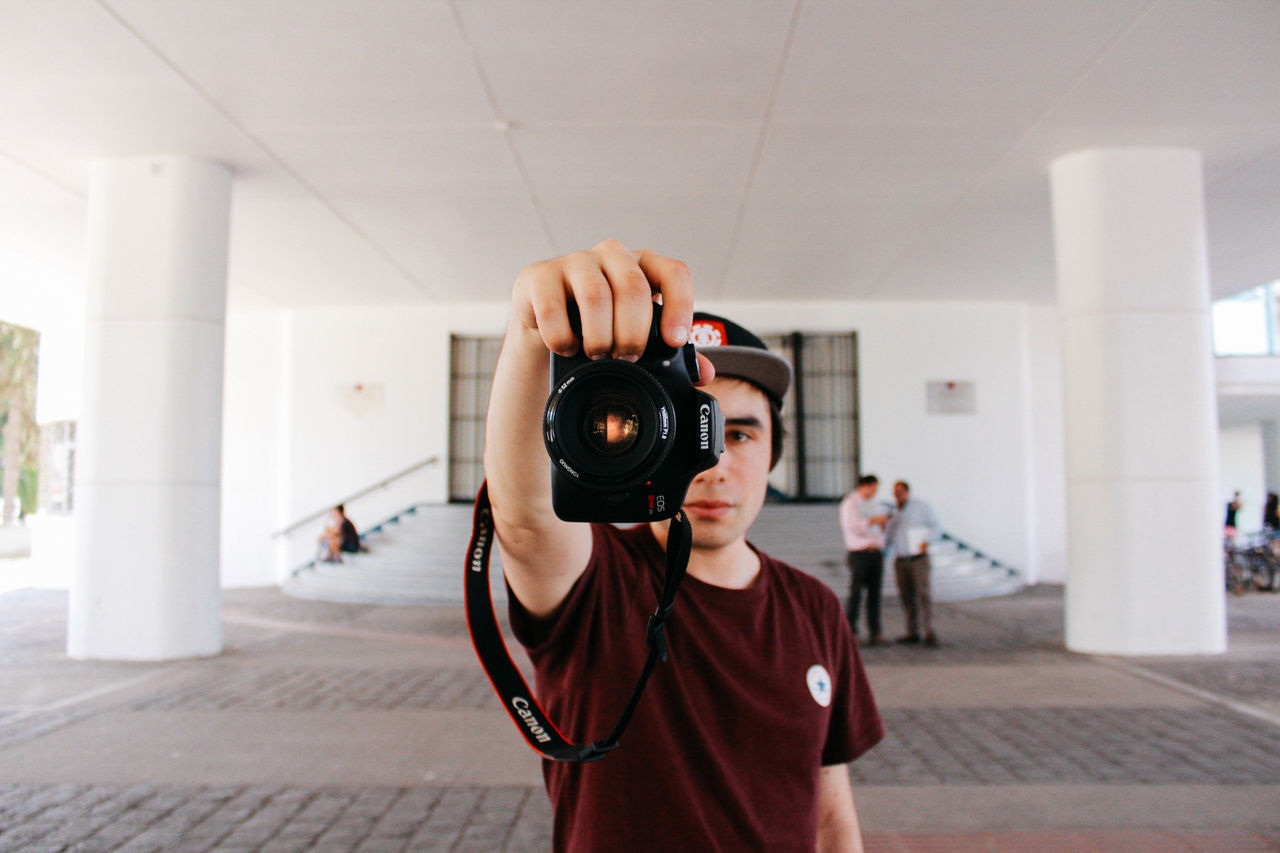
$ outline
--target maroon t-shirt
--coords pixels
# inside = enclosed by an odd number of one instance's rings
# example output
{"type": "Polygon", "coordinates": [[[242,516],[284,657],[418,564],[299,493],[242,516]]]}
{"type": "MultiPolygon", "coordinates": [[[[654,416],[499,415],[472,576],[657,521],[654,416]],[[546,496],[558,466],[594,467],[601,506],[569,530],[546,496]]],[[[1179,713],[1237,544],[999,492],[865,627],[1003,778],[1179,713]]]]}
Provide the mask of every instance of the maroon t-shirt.
{"type": "MultiPolygon", "coordinates": [[[[689,575],[681,586],[667,629],[671,660],[657,666],[618,749],[592,764],[544,762],[544,775],[555,812],[554,847],[561,851],[813,851],[816,841],[819,768],[851,761],[879,742],[884,732],[856,645],[837,598],[821,581],[761,554],[761,573],[748,589],[712,587],[689,575]]],[[[513,629],[534,662],[538,700],[562,733],[575,744],[600,740],[612,732],[646,660],[645,626],[657,603],[666,557],[646,525],[625,530],[593,524],[594,548],[590,563],[554,620],[535,621],[512,594],[509,607],[513,629]]]]}

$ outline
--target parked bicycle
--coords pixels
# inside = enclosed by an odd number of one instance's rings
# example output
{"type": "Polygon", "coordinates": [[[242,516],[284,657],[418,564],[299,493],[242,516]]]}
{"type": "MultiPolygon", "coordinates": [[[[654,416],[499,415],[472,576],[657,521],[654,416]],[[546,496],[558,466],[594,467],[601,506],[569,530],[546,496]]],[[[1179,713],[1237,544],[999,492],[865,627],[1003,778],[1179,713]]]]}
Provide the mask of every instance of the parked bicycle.
{"type": "Polygon", "coordinates": [[[1224,549],[1224,562],[1226,587],[1228,592],[1239,596],[1250,590],[1273,591],[1280,589],[1280,539],[1264,532],[1243,538],[1237,537],[1226,541],[1224,549]]]}

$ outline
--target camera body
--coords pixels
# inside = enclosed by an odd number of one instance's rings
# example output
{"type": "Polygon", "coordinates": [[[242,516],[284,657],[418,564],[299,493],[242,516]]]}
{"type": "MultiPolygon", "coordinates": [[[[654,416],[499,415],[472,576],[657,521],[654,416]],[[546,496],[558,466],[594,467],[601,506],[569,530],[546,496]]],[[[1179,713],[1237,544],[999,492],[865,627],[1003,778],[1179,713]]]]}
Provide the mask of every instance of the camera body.
{"type": "Polygon", "coordinates": [[[552,501],[557,517],[569,521],[636,523],[670,518],[680,509],[690,483],[697,474],[716,465],[724,446],[724,418],[714,397],[693,387],[699,376],[695,347],[691,344],[676,348],[663,342],[660,332],[661,305],[655,304],[649,339],[642,356],[634,363],[613,359],[592,360],[580,353],[571,357],[551,356],[551,391],[544,414],[544,441],[552,463],[552,501]]]}

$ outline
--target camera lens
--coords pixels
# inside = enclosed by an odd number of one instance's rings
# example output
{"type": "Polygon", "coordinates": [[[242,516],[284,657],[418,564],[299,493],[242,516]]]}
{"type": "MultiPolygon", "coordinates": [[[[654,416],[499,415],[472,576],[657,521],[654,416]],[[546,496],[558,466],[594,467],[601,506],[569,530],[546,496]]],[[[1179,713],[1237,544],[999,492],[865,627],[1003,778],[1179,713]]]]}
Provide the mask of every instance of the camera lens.
{"type": "Polygon", "coordinates": [[[641,429],[641,420],[639,414],[627,400],[610,395],[601,398],[588,408],[583,423],[585,444],[592,450],[605,456],[615,457],[626,453],[636,445],[641,429]]]}
{"type": "Polygon", "coordinates": [[[545,438],[549,453],[559,469],[587,488],[612,491],[635,486],[653,473],[670,452],[674,436],[673,408],[669,395],[649,372],[631,363],[611,360],[584,365],[565,378],[549,398],[545,416],[545,438]]]}

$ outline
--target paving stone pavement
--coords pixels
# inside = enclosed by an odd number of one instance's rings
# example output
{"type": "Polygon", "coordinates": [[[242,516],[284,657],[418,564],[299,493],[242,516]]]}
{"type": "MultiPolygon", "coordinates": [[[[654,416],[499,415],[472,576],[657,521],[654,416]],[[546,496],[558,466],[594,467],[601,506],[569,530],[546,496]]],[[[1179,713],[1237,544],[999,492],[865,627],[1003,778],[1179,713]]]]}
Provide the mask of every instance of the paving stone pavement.
{"type": "MultiPolygon", "coordinates": [[[[298,601],[271,590],[240,590],[224,594],[225,653],[210,659],[153,664],[71,661],[64,656],[66,595],[32,590],[0,595],[0,851],[540,851],[549,849],[550,816],[536,759],[519,741],[473,659],[457,607],[393,607],[298,601]]],[[[937,609],[943,648],[886,647],[863,650],[888,731],[887,740],[851,767],[869,850],[1280,850],[1280,596],[1259,594],[1229,601],[1233,651],[1222,657],[1112,659],[1072,655],[1062,648],[1062,590],[1044,586],[1002,599],[944,604],[937,609]]],[[[901,619],[890,605],[885,620],[901,619]]]]}
{"type": "Polygon", "coordinates": [[[192,682],[168,693],[146,698],[132,706],[138,710],[306,710],[479,709],[497,705],[486,676],[477,666],[443,667],[425,665],[374,670],[353,666],[284,666],[264,668],[249,672],[236,671],[192,682]]]}
{"type": "Polygon", "coordinates": [[[916,710],[889,709],[885,712],[886,740],[851,768],[855,784],[908,786],[1127,783],[1153,784],[1280,785],[1280,732],[1265,723],[1238,719],[1229,711],[1214,709],[1155,708],[964,708],[916,710]]]}
{"type": "Polygon", "coordinates": [[[59,784],[42,786],[7,785],[0,788],[0,850],[147,851],[261,851],[271,853],[312,850],[391,851],[532,851],[545,849],[549,830],[545,809],[529,804],[542,793],[530,787],[490,787],[327,789],[235,787],[92,786],[59,784]]]}

